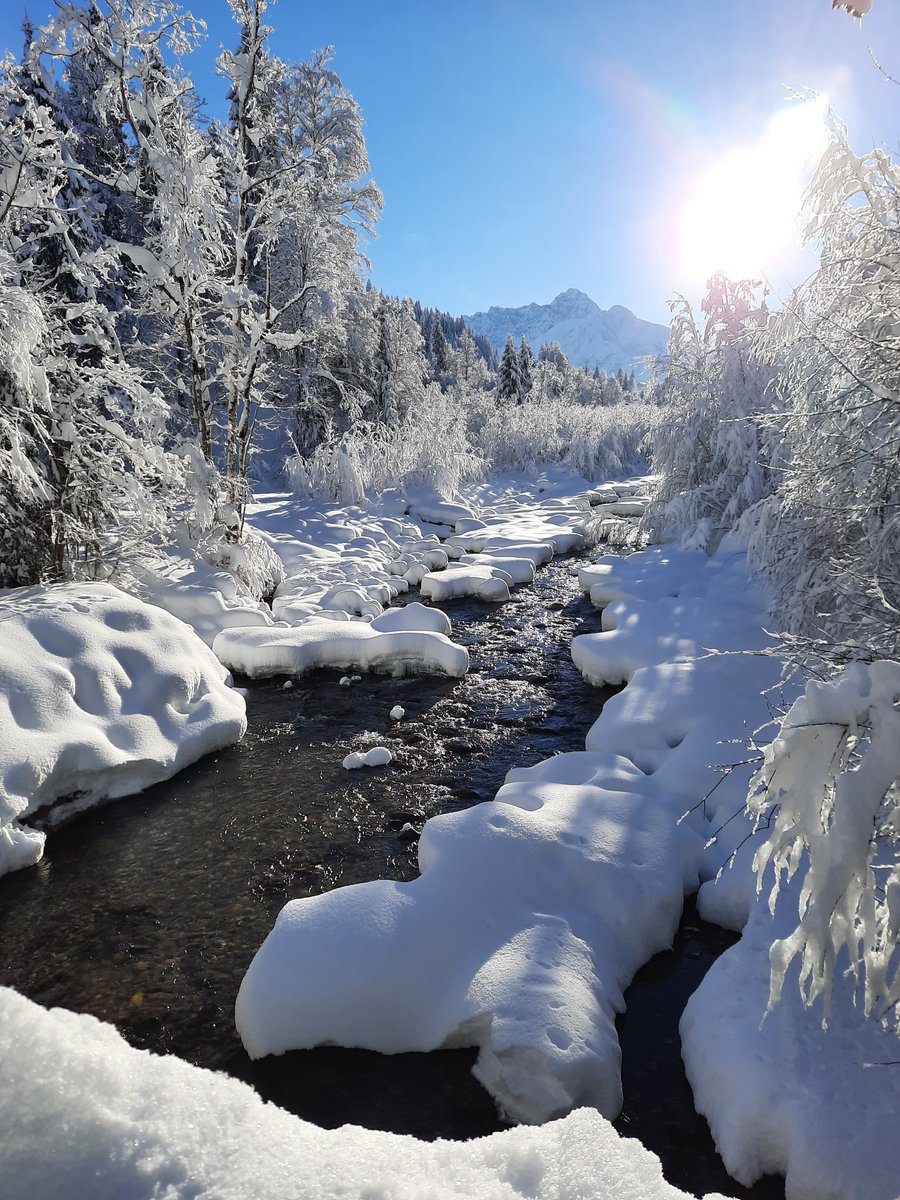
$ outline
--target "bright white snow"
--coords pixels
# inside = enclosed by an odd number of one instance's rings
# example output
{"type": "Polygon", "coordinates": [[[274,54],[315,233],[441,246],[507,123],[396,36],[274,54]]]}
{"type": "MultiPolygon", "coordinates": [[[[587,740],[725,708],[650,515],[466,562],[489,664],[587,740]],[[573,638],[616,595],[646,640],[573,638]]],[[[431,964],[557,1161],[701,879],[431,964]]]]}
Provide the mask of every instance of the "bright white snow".
{"type": "Polygon", "coordinates": [[[275,626],[263,629],[228,629],[218,634],[213,645],[214,652],[229,669],[256,678],[280,674],[301,674],[316,668],[359,669],[401,676],[405,674],[442,674],[459,678],[467,672],[469,660],[468,652],[441,633],[418,630],[379,631],[367,623],[352,621],[339,622],[319,617],[308,619],[298,626],[275,626]]]}
{"type": "MultiPolygon", "coordinates": [[[[638,667],[629,688],[607,706],[590,733],[587,752],[560,756],[528,770],[513,771],[494,802],[426,822],[419,844],[421,877],[410,884],[378,882],[288,904],[246,975],[237,1004],[238,1029],[253,1056],[328,1042],[394,1051],[473,1043],[481,1048],[476,1073],[504,1111],[523,1121],[541,1121],[587,1101],[612,1117],[620,1106],[619,1051],[613,1023],[625,987],[641,963],[669,943],[680,915],[684,892],[696,888],[700,871],[713,876],[728,850],[703,850],[713,824],[703,819],[702,798],[710,790],[709,816],[743,804],[749,771],[726,779],[708,766],[717,741],[766,718],[759,692],[762,672],[769,682],[778,665],[762,658],[763,671],[735,671],[735,658],[722,655],[662,667],[638,667]],[[673,691],[660,690],[652,671],[682,671],[673,691]],[[677,818],[700,802],[696,816],[679,826],[677,818]]],[[[749,586],[742,558],[723,556],[713,569],[699,552],[684,562],[682,631],[695,655],[700,637],[744,645],[760,643],[764,599],[749,586]],[[747,600],[729,611],[736,587],[747,600]]],[[[721,907],[748,909],[750,885],[747,872],[736,895],[721,883],[721,907]]],[[[658,662],[659,649],[650,637],[644,644],[648,662],[658,662]]],[[[643,623],[657,630],[668,611],[643,623]]],[[[667,562],[656,555],[657,569],[665,573],[667,562]]]]}
{"type": "Polygon", "coordinates": [[[0,988],[0,1194],[7,1200],[151,1200],[195,1200],[203,1196],[219,1200],[442,1200],[448,1196],[469,1200],[585,1200],[689,1200],[686,1194],[663,1181],[659,1160],[636,1141],[621,1138],[598,1112],[585,1109],[544,1127],[514,1129],[471,1142],[433,1142],[351,1127],[325,1131],[263,1101],[248,1085],[222,1074],[203,1070],[171,1056],[161,1057],[129,1047],[112,1026],[58,1009],[47,1011],[9,990],[0,988]]]}
{"type": "Polygon", "coordinates": [[[239,740],[246,728],[244,697],[227,685],[225,669],[189,627],[173,617],[106,584],[86,583],[9,590],[0,594],[0,873],[36,862],[41,856],[45,837],[21,824],[22,820],[44,806],[56,803],[50,821],[110,798],[131,794],[169,777],[203,755],[239,740]]]}

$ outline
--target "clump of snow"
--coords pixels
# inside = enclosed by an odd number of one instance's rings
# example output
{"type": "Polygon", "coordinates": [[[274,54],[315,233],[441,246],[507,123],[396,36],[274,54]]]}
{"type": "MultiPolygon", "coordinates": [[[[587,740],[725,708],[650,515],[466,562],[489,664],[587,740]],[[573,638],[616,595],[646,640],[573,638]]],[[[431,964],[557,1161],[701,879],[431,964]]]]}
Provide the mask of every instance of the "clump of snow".
{"type": "Polygon", "coordinates": [[[225,669],[189,627],[158,608],[131,597],[109,585],[84,583],[10,590],[0,598],[0,873],[39,860],[45,838],[20,824],[31,813],[51,804],[50,822],[110,798],[130,794],[169,777],[203,755],[239,740],[246,728],[245,699],[227,684],[225,669]]]}
{"type": "Polygon", "coordinates": [[[387,747],[377,745],[366,752],[352,752],[345,757],[342,764],[345,769],[357,769],[367,767],[375,767],[387,765],[392,761],[393,755],[387,747]]]}
{"type": "Polygon", "coordinates": [[[475,1073],[506,1114],[521,1122],[541,1121],[587,1103],[612,1117],[620,1107],[619,1051],[614,1024],[624,988],[641,963],[670,942],[680,914],[684,890],[696,885],[695,865],[703,840],[673,819],[671,812],[619,787],[623,774],[572,783],[570,765],[554,759],[531,785],[525,771],[492,802],[427,821],[419,845],[420,877],[411,883],[372,882],[287,904],[251,965],[239,993],[235,1017],[244,1043],[252,1057],[330,1042],[391,1052],[475,1044],[481,1049],[475,1073]]]}
{"type": "Polygon", "coordinates": [[[5,1151],[0,1157],[0,1192],[6,1200],[71,1200],[91,1197],[164,1196],[169,1200],[192,1200],[201,1195],[223,1200],[344,1200],[355,1196],[378,1200],[414,1200],[434,1196],[482,1200],[580,1200],[587,1196],[614,1196],[618,1200],[689,1200],[686,1194],[665,1182],[658,1159],[635,1140],[621,1138],[601,1114],[586,1108],[543,1127],[513,1129],[468,1142],[426,1141],[348,1126],[324,1131],[262,1100],[249,1085],[220,1073],[203,1070],[172,1056],[158,1056],[130,1047],[112,1026],[59,1009],[46,1010],[8,989],[0,989],[0,1123],[5,1151]]]}
{"type": "Polygon", "coordinates": [[[217,636],[213,648],[216,655],[230,670],[255,678],[284,674],[298,675],[317,668],[358,669],[400,676],[408,674],[434,674],[460,677],[467,672],[469,661],[468,651],[442,634],[429,631],[380,632],[365,622],[336,622],[317,617],[297,626],[225,630],[217,636]]]}
{"type": "Polygon", "coordinates": [[[426,573],[420,581],[421,594],[436,602],[441,602],[467,596],[475,596],[480,599],[493,602],[503,602],[510,598],[511,576],[492,566],[470,562],[466,565],[454,564],[441,573],[426,573]]]}
{"type": "Polygon", "coordinates": [[[389,716],[392,721],[401,721],[405,715],[405,709],[399,705],[395,705],[390,711],[389,716]]]}
{"type": "Polygon", "coordinates": [[[371,628],[379,632],[398,631],[429,631],[442,634],[449,637],[452,631],[450,620],[442,610],[424,605],[416,600],[401,607],[390,608],[371,622],[371,628]]]}
{"type": "Polygon", "coordinates": [[[823,1029],[821,1003],[806,1009],[797,987],[795,971],[776,1008],[761,1022],[769,998],[770,950],[774,941],[788,936],[796,922],[800,883],[797,878],[782,892],[773,918],[762,898],[756,905],[740,941],[715,962],[685,1009],[681,1024],[684,1060],[698,1110],[706,1117],[728,1172],[746,1186],[767,1172],[786,1175],[786,1200],[895,1200],[900,1190],[900,1153],[897,1142],[897,1115],[900,1110],[900,1072],[895,1064],[898,1057],[896,1034],[864,1016],[864,1007],[849,978],[836,980],[828,1029],[823,1029]]]}

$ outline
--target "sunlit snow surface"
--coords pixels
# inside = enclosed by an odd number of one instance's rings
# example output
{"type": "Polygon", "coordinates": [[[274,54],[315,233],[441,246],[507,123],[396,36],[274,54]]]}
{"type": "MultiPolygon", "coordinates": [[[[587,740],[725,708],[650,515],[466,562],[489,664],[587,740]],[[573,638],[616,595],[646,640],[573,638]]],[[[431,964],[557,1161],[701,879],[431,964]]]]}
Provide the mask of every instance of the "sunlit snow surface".
{"type": "MultiPolygon", "coordinates": [[[[519,1121],[543,1121],[589,1102],[612,1119],[621,1105],[618,1044],[613,1023],[626,987],[640,965],[671,942],[686,893],[722,862],[703,847],[720,812],[740,811],[749,773],[737,771],[725,781],[714,768],[717,743],[761,724],[767,714],[759,689],[777,679],[777,662],[764,658],[756,671],[732,656],[699,657],[701,647],[722,651],[761,644],[764,598],[749,585],[742,557],[656,550],[645,559],[612,560],[621,573],[671,575],[680,601],[638,602],[617,610],[617,630],[575,639],[574,660],[593,681],[632,676],[626,691],[609,703],[590,733],[587,750],[511,772],[495,801],[427,822],[419,844],[420,878],[406,885],[379,881],[288,904],[245,977],[237,1003],[238,1030],[252,1056],[330,1042],[392,1052],[471,1043],[481,1050],[475,1072],[504,1113],[519,1121]],[[682,671],[664,688],[653,671],[682,671]],[[615,674],[604,664],[611,658],[628,668],[615,674]],[[715,797],[703,812],[702,798],[716,784],[715,797]],[[677,818],[696,805],[697,811],[682,824],[677,818]],[[686,662],[660,664],[667,653],[686,662]],[[677,617],[677,636],[663,635],[677,617]]],[[[706,906],[738,924],[749,908],[751,891],[746,870],[705,886],[706,906]]],[[[481,544],[481,531],[455,535],[481,544]]]]}
{"type": "Polygon", "coordinates": [[[7,1200],[190,1200],[422,1200],[521,1200],[521,1196],[563,1200],[684,1200],[688,1195],[663,1181],[659,1160],[634,1140],[624,1139],[595,1111],[583,1110],[541,1128],[518,1128],[469,1142],[431,1142],[348,1126],[324,1131],[262,1100],[249,1086],[226,1076],[129,1047],[111,1025],[58,1009],[47,1011],[7,989],[0,989],[0,1194],[7,1200]]]}
{"type": "MultiPolygon", "coordinates": [[[[634,970],[672,937],[685,891],[700,882],[701,915],[747,934],[712,970],[690,1004],[682,1026],[689,1077],[730,1171],[746,1182],[767,1170],[786,1171],[788,1200],[895,1200],[900,1167],[893,1126],[900,1104],[897,1068],[865,1066],[890,1060],[894,1044],[840,999],[829,1034],[787,986],[781,1006],[758,1028],[768,991],[768,949],[780,926],[755,899],[744,799],[749,775],[745,739],[770,718],[763,692],[778,682],[778,660],[764,654],[765,598],[748,578],[742,555],[726,545],[714,558],[661,546],[641,555],[602,560],[580,575],[595,604],[607,607],[603,632],[577,639],[572,653],[588,679],[628,681],[592,726],[585,750],[510,772],[495,801],[427,822],[420,841],[421,878],[410,884],[368,883],[288,905],[250,968],[237,1006],[240,1029],[252,1054],[331,1041],[394,1050],[472,1043],[481,1050],[476,1072],[502,1108],[523,1122],[541,1121],[588,1102],[611,1116],[619,1106],[618,1049],[613,1020],[634,970]],[[736,865],[716,876],[733,850],[736,865]]],[[[350,1129],[324,1133],[269,1105],[236,1081],[129,1049],[111,1028],[0,991],[0,1195],[7,1197],[336,1197],[505,1196],[675,1198],[652,1156],[616,1135],[598,1112],[581,1110],[543,1127],[522,1128],[460,1147],[350,1129]]],[[[374,636],[413,634],[452,641],[445,617],[424,606],[385,610],[388,601],[432,573],[437,577],[478,563],[525,583],[531,567],[580,542],[588,509],[609,527],[643,505],[638,484],[596,487],[577,501],[492,496],[487,514],[425,496],[374,511],[302,508],[286,498],[268,498],[254,514],[258,530],[285,560],[286,573],[272,617],[216,628],[216,612],[241,606],[240,596],[200,604],[203,637],[230,645],[312,625],[333,643],[350,624],[374,636]]],[[[154,637],[153,679],[184,657],[154,637]]],[[[41,669],[64,670],[75,652],[42,647],[41,669]]],[[[201,658],[230,704],[240,699],[222,683],[223,671],[201,644],[201,658]]],[[[169,712],[136,689],[136,709],[169,712]]],[[[128,713],[129,686],[122,684],[117,712],[128,713]]]]}
{"type": "Polygon", "coordinates": [[[109,798],[130,794],[171,776],[205,754],[239,740],[246,727],[244,697],[227,684],[225,669],[189,627],[163,611],[105,584],[87,583],[10,590],[0,594],[0,873],[36,862],[43,851],[44,835],[19,824],[24,817],[54,803],[49,822],[109,798]]]}

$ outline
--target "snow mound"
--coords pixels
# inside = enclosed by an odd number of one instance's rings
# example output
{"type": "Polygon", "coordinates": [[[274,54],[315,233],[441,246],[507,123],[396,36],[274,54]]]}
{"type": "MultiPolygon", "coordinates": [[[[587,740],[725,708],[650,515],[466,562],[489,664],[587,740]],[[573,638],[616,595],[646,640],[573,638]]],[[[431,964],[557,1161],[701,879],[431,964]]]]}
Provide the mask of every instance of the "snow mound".
{"type": "Polygon", "coordinates": [[[44,836],[21,826],[21,820],[45,806],[56,805],[49,815],[50,823],[109,798],[132,794],[172,775],[200,757],[241,739],[246,728],[245,699],[226,684],[226,673],[207,646],[182,621],[107,584],[84,583],[11,590],[0,595],[0,873],[37,861],[42,854],[44,836]]]}
{"type": "Polygon", "coordinates": [[[477,555],[463,554],[458,561],[464,565],[481,565],[494,569],[498,569],[511,578],[514,585],[534,583],[535,573],[535,563],[531,557],[515,557],[511,554],[489,553],[483,553],[477,555]]]}
{"type": "Polygon", "coordinates": [[[261,1100],[251,1087],[224,1074],[207,1071],[170,1056],[161,1057],[130,1047],[112,1026],[59,1009],[45,1010],[8,989],[0,989],[0,1117],[5,1151],[0,1157],[0,1195],[9,1200],[91,1200],[95,1197],[242,1200],[338,1200],[363,1196],[381,1200],[426,1200],[431,1197],[458,1197],[467,1200],[578,1200],[586,1196],[615,1196],[617,1200],[688,1200],[686,1194],[664,1182],[658,1159],[634,1140],[622,1139],[600,1114],[587,1108],[544,1127],[514,1129],[465,1143],[433,1142],[352,1127],[325,1131],[261,1100]],[[52,1130],[52,1160],[47,1142],[52,1130]]]}
{"type": "Polygon", "coordinates": [[[420,877],[411,883],[370,882],[287,904],[251,965],[239,991],[235,1020],[251,1057],[326,1043],[366,1047],[388,1053],[468,1044],[481,1048],[475,1074],[507,1115],[520,1122],[539,1122],[588,1103],[612,1118],[620,1108],[619,1049],[613,1022],[625,987],[641,963],[669,944],[679,918],[685,888],[695,886],[700,839],[685,827],[677,827],[669,812],[635,794],[571,782],[567,763],[554,771],[551,761],[532,785],[525,771],[492,802],[427,821],[419,843],[420,877]]]}
{"type": "Polygon", "coordinates": [[[731,1176],[747,1186],[767,1172],[786,1175],[786,1200],[895,1200],[900,1192],[900,1152],[897,1141],[897,1115],[900,1111],[900,1071],[893,1064],[898,1057],[896,1034],[865,1018],[861,998],[855,1006],[850,982],[837,972],[829,1028],[823,1030],[821,1007],[804,1008],[793,971],[779,1003],[760,1025],[769,997],[769,951],[774,939],[786,936],[797,922],[798,880],[781,894],[773,919],[764,900],[758,901],[740,941],[715,962],[686,1007],[681,1024],[684,1060],[698,1110],[707,1117],[718,1150],[731,1176]]]}
{"type": "Polygon", "coordinates": [[[380,631],[362,621],[336,621],[314,617],[297,626],[225,630],[217,636],[213,649],[218,658],[233,671],[256,679],[281,674],[298,675],[317,668],[358,669],[400,676],[410,674],[434,674],[461,677],[468,670],[468,651],[442,634],[427,630],[380,631]]]}
{"type": "Polygon", "coordinates": [[[372,621],[371,628],[379,632],[410,631],[429,631],[449,637],[452,631],[450,619],[439,609],[429,607],[416,601],[413,601],[406,605],[389,609],[372,621]]]}
{"type": "Polygon", "coordinates": [[[393,755],[387,747],[377,745],[366,752],[352,752],[345,757],[342,764],[344,768],[349,770],[367,767],[374,767],[387,765],[392,761],[393,755]]]}
{"type": "Polygon", "coordinates": [[[466,564],[455,563],[442,572],[424,574],[420,584],[421,594],[436,602],[441,602],[467,596],[474,596],[485,601],[502,602],[510,599],[510,588],[513,584],[512,577],[504,571],[486,564],[471,562],[466,564]]]}

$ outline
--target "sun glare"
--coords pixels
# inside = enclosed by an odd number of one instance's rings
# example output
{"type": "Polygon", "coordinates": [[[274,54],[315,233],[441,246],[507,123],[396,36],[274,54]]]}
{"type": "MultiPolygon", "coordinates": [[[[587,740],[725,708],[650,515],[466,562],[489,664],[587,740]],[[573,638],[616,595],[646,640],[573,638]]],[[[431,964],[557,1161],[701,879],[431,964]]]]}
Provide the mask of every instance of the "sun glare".
{"type": "Polygon", "coordinates": [[[733,151],[697,181],[680,217],[680,244],[683,269],[694,279],[704,279],[719,269],[732,278],[746,278],[768,271],[792,241],[798,241],[797,224],[805,173],[811,160],[824,148],[826,137],[825,100],[793,104],[770,120],[764,139],[755,145],[733,151]]]}

